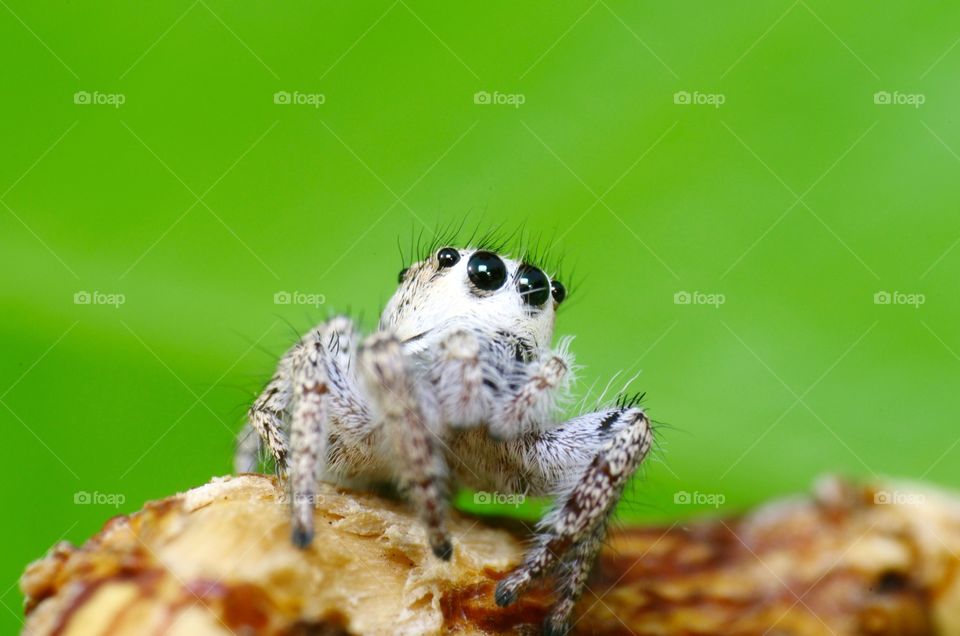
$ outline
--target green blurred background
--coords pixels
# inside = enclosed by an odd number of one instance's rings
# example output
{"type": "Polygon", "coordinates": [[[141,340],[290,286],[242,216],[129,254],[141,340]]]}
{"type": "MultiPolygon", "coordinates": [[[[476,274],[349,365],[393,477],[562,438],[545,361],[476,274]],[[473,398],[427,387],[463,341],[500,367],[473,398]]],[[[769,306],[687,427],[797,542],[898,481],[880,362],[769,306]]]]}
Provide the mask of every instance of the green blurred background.
{"type": "Polygon", "coordinates": [[[955,400],[960,372],[959,123],[960,6],[945,3],[849,2],[548,3],[290,2],[51,3],[4,0],[0,2],[0,45],[4,59],[0,167],[1,338],[0,415],[8,458],[0,557],[0,630],[7,634],[20,624],[19,572],[60,538],[80,543],[112,516],[229,471],[233,436],[251,398],[295,333],[334,311],[349,309],[371,327],[401,268],[396,244],[445,224],[524,226],[564,255],[577,274],[557,332],[575,334],[584,390],[628,369],[654,417],[671,425],[623,509],[625,519],[674,519],[714,511],[704,494],[731,510],[805,487],[821,472],[905,476],[960,487],[955,400]],[[281,291],[324,295],[324,306],[274,304],[281,291]]]}

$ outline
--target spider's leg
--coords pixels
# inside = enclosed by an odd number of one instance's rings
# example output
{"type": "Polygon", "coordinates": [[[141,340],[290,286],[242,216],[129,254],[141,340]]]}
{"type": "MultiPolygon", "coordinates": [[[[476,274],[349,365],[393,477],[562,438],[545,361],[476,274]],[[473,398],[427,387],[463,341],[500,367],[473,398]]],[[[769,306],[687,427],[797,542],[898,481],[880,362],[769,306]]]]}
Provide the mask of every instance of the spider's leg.
{"type": "Polygon", "coordinates": [[[294,351],[291,364],[293,380],[293,398],[290,431],[291,452],[290,465],[290,488],[292,519],[292,537],[294,544],[303,549],[311,543],[313,536],[314,511],[319,473],[326,454],[327,437],[325,427],[330,414],[326,398],[330,391],[324,361],[325,349],[323,341],[324,329],[320,327],[311,331],[294,351]]]}
{"type": "Polygon", "coordinates": [[[248,420],[241,429],[236,438],[234,458],[234,470],[236,473],[255,472],[259,466],[261,453],[263,449],[262,439],[248,420]]]}
{"type": "Polygon", "coordinates": [[[430,429],[418,396],[416,381],[401,348],[401,343],[395,336],[381,332],[368,337],[360,353],[360,371],[372,402],[382,421],[384,432],[398,466],[399,480],[417,509],[426,528],[429,542],[435,555],[447,561],[452,555],[452,545],[445,528],[446,500],[445,486],[446,468],[443,456],[438,446],[439,439],[430,429]]]}
{"type": "Polygon", "coordinates": [[[310,331],[292,351],[291,363],[293,392],[290,423],[291,448],[290,461],[290,484],[293,536],[294,543],[300,547],[309,546],[313,535],[313,518],[318,480],[322,475],[336,481],[348,475],[360,475],[378,464],[372,439],[378,431],[359,393],[353,366],[356,341],[354,324],[347,317],[337,316],[310,331]]]}
{"type": "Polygon", "coordinates": [[[530,476],[530,489],[534,492],[557,492],[557,501],[554,508],[540,521],[534,544],[518,567],[498,584],[495,596],[498,605],[508,606],[535,580],[553,570],[560,561],[568,567],[561,569],[558,601],[548,617],[546,627],[554,633],[563,633],[572,608],[581,593],[608,519],[627,482],[648,452],[652,443],[651,424],[641,409],[623,406],[578,417],[555,429],[522,437],[509,443],[514,447],[513,456],[518,457],[530,476]]]}
{"type": "Polygon", "coordinates": [[[569,350],[570,339],[564,338],[558,348],[542,359],[526,363],[511,380],[510,384],[516,388],[499,400],[497,409],[488,424],[490,435],[497,439],[511,439],[524,434],[540,430],[543,422],[551,422],[558,398],[562,396],[571,378],[570,372],[573,367],[573,357],[569,350]]]}
{"type": "MultiPolygon", "coordinates": [[[[286,475],[289,450],[287,437],[283,427],[283,414],[289,406],[292,393],[291,376],[291,353],[287,353],[280,361],[277,371],[263,391],[254,402],[248,412],[248,423],[256,432],[261,441],[260,443],[268,448],[274,458],[278,472],[282,475],[286,475]]],[[[256,468],[255,457],[251,457],[249,447],[239,442],[235,455],[234,464],[238,471],[256,468]]]]}
{"type": "Polygon", "coordinates": [[[339,315],[325,323],[322,341],[326,353],[324,357],[329,393],[326,399],[329,410],[326,465],[326,477],[336,481],[364,475],[377,470],[381,463],[377,455],[378,446],[376,439],[379,430],[360,391],[356,369],[357,333],[352,320],[339,315]]]}
{"type": "Polygon", "coordinates": [[[572,547],[557,568],[557,600],[551,608],[543,626],[545,634],[566,635],[570,616],[586,587],[587,581],[606,534],[607,526],[606,520],[602,523],[597,524],[591,532],[572,547]]]}
{"type": "Polygon", "coordinates": [[[312,538],[316,482],[321,470],[326,468],[328,443],[339,473],[358,472],[376,464],[369,442],[371,434],[377,431],[359,394],[353,372],[353,356],[356,338],[352,322],[346,317],[334,317],[311,331],[282,357],[276,373],[250,409],[247,423],[238,437],[235,464],[237,472],[256,470],[259,450],[264,447],[269,449],[283,478],[289,477],[294,542],[301,547],[308,546],[312,538]],[[284,414],[289,414],[289,439],[284,424],[284,414]]]}

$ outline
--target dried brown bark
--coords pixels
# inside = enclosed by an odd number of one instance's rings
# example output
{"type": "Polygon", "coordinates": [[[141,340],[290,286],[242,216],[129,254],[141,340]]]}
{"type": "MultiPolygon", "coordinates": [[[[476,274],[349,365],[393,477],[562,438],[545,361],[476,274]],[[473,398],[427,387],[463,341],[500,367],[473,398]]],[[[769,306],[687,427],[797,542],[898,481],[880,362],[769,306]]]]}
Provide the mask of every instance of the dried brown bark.
{"type": "MultiPolygon", "coordinates": [[[[511,525],[455,514],[449,523],[456,549],[450,564],[435,559],[426,545],[422,530],[404,504],[323,485],[316,509],[317,535],[312,547],[303,553],[290,545],[286,505],[274,479],[262,475],[219,478],[188,492],[146,505],[142,511],[113,519],[81,548],[61,543],[27,569],[20,583],[27,598],[25,634],[106,635],[336,634],[535,633],[551,599],[548,586],[524,596],[513,608],[500,609],[491,602],[495,581],[519,561],[525,536],[511,525]]],[[[614,531],[577,613],[575,634],[900,634],[960,634],[960,500],[949,493],[900,485],[859,487],[827,479],[812,497],[772,502],[742,517],[614,531]]]]}

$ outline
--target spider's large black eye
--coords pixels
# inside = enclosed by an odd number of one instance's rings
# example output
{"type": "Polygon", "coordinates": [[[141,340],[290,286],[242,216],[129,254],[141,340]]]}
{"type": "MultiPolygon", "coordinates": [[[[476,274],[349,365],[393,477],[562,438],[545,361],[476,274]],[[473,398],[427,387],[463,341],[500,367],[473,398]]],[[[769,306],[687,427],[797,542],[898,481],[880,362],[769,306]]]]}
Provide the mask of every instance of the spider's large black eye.
{"type": "Polygon", "coordinates": [[[555,302],[559,304],[563,302],[566,297],[567,292],[563,284],[558,281],[554,280],[551,284],[551,292],[555,302]]]}
{"type": "Polygon", "coordinates": [[[454,266],[460,259],[460,254],[458,250],[450,247],[447,247],[440,250],[437,255],[438,263],[441,268],[448,268],[454,266]]]}
{"type": "Polygon", "coordinates": [[[550,296],[550,284],[545,274],[540,270],[534,267],[527,265],[522,265],[517,272],[517,286],[523,301],[527,304],[539,307],[543,305],[550,296]]]}
{"type": "Polygon", "coordinates": [[[405,277],[409,270],[409,268],[404,268],[399,272],[398,279],[398,283],[402,283],[405,277]]]}
{"type": "Polygon", "coordinates": [[[477,288],[486,291],[493,291],[501,288],[507,277],[507,270],[505,264],[497,255],[487,251],[478,251],[471,256],[467,265],[468,277],[477,288]]]}

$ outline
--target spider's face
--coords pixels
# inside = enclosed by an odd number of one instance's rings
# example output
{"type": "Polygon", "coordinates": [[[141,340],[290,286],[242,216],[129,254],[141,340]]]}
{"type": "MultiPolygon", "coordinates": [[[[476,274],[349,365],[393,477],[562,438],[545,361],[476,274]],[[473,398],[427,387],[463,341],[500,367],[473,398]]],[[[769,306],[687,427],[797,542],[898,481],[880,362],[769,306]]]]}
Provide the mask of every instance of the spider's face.
{"type": "Polygon", "coordinates": [[[408,340],[413,349],[419,348],[417,343],[429,340],[451,328],[465,328],[493,334],[501,333],[518,336],[536,349],[550,346],[556,310],[567,294],[560,281],[551,281],[546,274],[536,267],[501,256],[490,251],[445,247],[432,254],[430,258],[414,264],[400,273],[400,286],[388,303],[381,317],[380,328],[393,330],[401,340],[408,340]]]}

